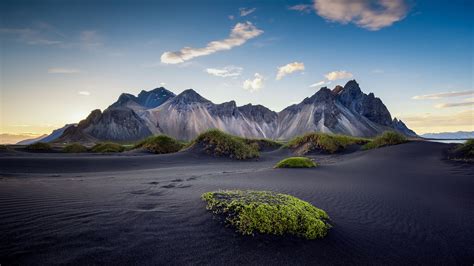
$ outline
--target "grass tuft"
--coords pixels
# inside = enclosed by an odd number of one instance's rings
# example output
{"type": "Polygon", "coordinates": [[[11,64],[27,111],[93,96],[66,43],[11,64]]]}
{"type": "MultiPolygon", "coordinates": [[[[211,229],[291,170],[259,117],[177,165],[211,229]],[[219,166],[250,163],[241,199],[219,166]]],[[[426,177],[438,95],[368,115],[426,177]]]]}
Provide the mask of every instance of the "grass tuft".
{"type": "Polygon", "coordinates": [[[261,138],[259,139],[244,139],[245,143],[254,146],[258,151],[273,150],[280,148],[282,145],[282,144],[272,140],[268,139],[261,138]]]}
{"type": "Polygon", "coordinates": [[[403,135],[397,132],[391,131],[386,131],[381,135],[375,138],[364,146],[364,149],[371,149],[378,148],[386,146],[395,145],[405,143],[409,140],[403,135]]]}
{"type": "Polygon", "coordinates": [[[310,159],[305,157],[290,157],[285,159],[284,159],[279,162],[275,165],[275,168],[311,168],[316,167],[319,165],[310,159]]]}
{"type": "Polygon", "coordinates": [[[470,158],[474,158],[474,139],[469,139],[464,143],[458,146],[455,150],[455,152],[459,153],[461,156],[470,158]]]}
{"type": "Polygon", "coordinates": [[[207,202],[207,209],[212,211],[217,214],[223,215],[228,223],[236,228],[238,232],[244,235],[253,235],[257,233],[279,235],[289,234],[308,239],[315,239],[325,237],[330,227],[329,218],[325,211],[319,209],[307,202],[289,195],[266,191],[256,191],[226,190],[228,191],[207,192],[201,196],[203,200],[207,202]]]}
{"type": "Polygon", "coordinates": [[[63,152],[70,153],[82,153],[87,152],[88,149],[85,146],[78,143],[73,143],[68,145],[63,148],[63,152]]]}
{"type": "Polygon", "coordinates": [[[26,146],[26,150],[33,151],[50,151],[52,150],[52,146],[48,143],[41,142],[37,142],[26,146]]]}
{"type": "Polygon", "coordinates": [[[335,153],[344,150],[347,146],[356,144],[361,145],[365,144],[370,141],[367,139],[348,136],[342,135],[336,135],[321,133],[309,133],[302,136],[299,136],[294,138],[288,142],[287,147],[294,150],[296,154],[303,155],[315,151],[320,151],[328,153],[335,153]]]}
{"type": "Polygon", "coordinates": [[[143,148],[150,152],[158,154],[162,154],[171,153],[177,152],[182,149],[185,145],[184,143],[180,142],[175,139],[165,135],[158,135],[156,136],[152,136],[142,141],[135,146],[135,148],[143,148]]]}
{"type": "Polygon", "coordinates": [[[240,137],[235,136],[228,134],[216,129],[211,129],[199,135],[193,142],[191,146],[197,145],[202,146],[205,152],[213,156],[222,157],[227,157],[240,160],[254,158],[258,157],[259,153],[258,149],[255,145],[251,145],[247,144],[245,139],[240,137]]]}
{"type": "Polygon", "coordinates": [[[99,143],[93,146],[91,149],[92,152],[101,153],[106,153],[123,152],[125,149],[125,147],[119,144],[111,142],[102,142],[104,143],[99,143]]]}

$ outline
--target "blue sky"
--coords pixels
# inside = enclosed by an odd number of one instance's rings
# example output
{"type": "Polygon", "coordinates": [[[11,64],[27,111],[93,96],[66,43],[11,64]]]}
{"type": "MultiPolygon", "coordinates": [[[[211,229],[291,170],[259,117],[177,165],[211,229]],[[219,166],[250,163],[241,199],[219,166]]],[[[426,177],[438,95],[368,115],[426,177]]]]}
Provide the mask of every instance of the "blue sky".
{"type": "Polygon", "coordinates": [[[143,89],[148,90],[162,85],[176,93],[192,88],[216,103],[234,100],[240,105],[248,103],[262,104],[276,111],[312,95],[322,86],[344,85],[349,79],[356,79],[365,93],[372,92],[382,99],[393,115],[399,117],[418,133],[460,130],[474,130],[474,121],[472,1],[435,1],[373,0],[256,1],[2,1],[0,5],[1,71],[1,122],[0,133],[45,133],[66,123],[76,122],[86,116],[94,108],[104,109],[123,92],[137,93],[143,89]]]}

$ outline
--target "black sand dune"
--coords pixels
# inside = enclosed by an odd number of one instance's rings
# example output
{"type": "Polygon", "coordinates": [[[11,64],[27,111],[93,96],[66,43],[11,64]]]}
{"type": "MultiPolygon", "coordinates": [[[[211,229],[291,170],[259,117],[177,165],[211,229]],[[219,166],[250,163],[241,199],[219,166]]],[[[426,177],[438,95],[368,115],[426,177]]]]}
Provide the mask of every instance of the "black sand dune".
{"type": "Polygon", "coordinates": [[[474,261],[474,166],[442,160],[442,151],[448,146],[439,143],[414,142],[406,144],[337,156],[318,155],[314,157],[323,165],[314,169],[272,169],[273,164],[289,154],[284,150],[266,153],[257,161],[239,162],[188,153],[165,155],[81,155],[37,154],[0,157],[0,264],[138,264],[244,264],[267,265],[279,264],[396,265],[472,265],[474,261]],[[288,237],[242,236],[225,227],[206,210],[199,196],[204,192],[220,189],[261,189],[291,194],[327,211],[334,226],[325,239],[310,241],[288,237]]]}

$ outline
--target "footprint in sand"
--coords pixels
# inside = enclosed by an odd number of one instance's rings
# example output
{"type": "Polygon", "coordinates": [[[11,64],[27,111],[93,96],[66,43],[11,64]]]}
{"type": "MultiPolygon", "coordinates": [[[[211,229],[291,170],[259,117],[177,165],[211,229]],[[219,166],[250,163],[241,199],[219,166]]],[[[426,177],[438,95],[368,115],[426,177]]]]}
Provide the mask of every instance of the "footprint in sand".
{"type": "Polygon", "coordinates": [[[147,183],[151,185],[156,185],[160,183],[155,181],[154,181],[152,182],[147,183]]]}
{"type": "Polygon", "coordinates": [[[173,179],[175,180],[171,180],[171,182],[181,182],[184,180],[180,179],[173,179]]]}
{"type": "Polygon", "coordinates": [[[167,189],[176,187],[176,185],[172,183],[167,185],[161,186],[163,188],[167,188],[167,189]]]}

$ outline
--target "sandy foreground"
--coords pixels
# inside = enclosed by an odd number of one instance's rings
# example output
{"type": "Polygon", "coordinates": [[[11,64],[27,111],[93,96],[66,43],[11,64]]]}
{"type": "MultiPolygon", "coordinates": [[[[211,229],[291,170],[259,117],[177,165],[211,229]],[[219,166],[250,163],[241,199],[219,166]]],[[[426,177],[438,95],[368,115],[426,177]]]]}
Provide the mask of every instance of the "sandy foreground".
{"type": "Polygon", "coordinates": [[[274,163],[291,154],[285,150],[263,153],[259,160],[242,162],[208,157],[187,152],[165,155],[123,154],[119,155],[13,154],[0,156],[0,264],[140,264],[256,264],[260,265],[277,264],[378,264],[472,265],[474,261],[474,165],[446,161],[441,157],[448,144],[425,142],[412,142],[406,144],[336,156],[322,155],[313,156],[322,166],[314,169],[272,169],[274,163]],[[207,211],[199,196],[205,192],[220,189],[246,189],[269,190],[293,195],[327,211],[332,220],[333,227],[325,239],[308,241],[291,237],[241,236],[207,211]]]}

